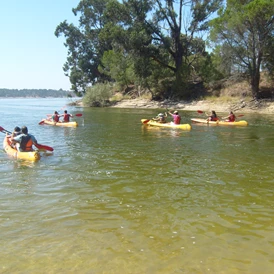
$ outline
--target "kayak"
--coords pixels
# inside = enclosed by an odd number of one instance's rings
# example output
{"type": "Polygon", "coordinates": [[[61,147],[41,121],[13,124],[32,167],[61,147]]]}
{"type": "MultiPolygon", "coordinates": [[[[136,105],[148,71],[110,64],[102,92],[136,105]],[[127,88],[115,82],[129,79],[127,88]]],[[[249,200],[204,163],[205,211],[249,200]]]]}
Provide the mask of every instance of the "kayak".
{"type": "Polygon", "coordinates": [[[219,121],[207,121],[207,119],[193,118],[190,120],[194,123],[197,123],[209,125],[216,125],[233,126],[246,126],[248,125],[247,121],[243,120],[233,122],[219,121]]]}
{"type": "Polygon", "coordinates": [[[146,119],[141,119],[141,122],[145,125],[161,127],[170,128],[180,129],[185,130],[191,130],[191,125],[189,124],[182,124],[166,123],[160,123],[152,120],[146,119]]]}
{"type": "Polygon", "coordinates": [[[11,145],[10,138],[6,136],[4,139],[3,143],[3,147],[7,154],[17,159],[21,159],[33,161],[38,161],[41,157],[39,151],[35,151],[23,152],[18,151],[14,148],[11,145]]]}
{"type": "Polygon", "coordinates": [[[77,127],[78,125],[79,124],[75,121],[65,122],[56,122],[58,123],[45,119],[42,120],[38,123],[41,125],[45,124],[54,126],[69,127],[77,127]]]}

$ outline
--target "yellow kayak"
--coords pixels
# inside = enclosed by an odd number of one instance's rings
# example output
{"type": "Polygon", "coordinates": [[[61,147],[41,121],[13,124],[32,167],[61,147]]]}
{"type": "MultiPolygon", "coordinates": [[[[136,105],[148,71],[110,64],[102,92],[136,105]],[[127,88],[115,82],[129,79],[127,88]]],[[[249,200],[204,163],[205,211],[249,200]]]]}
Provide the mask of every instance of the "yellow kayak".
{"type": "Polygon", "coordinates": [[[69,127],[77,127],[78,125],[79,124],[75,121],[65,122],[57,122],[57,123],[50,120],[44,119],[40,121],[39,124],[41,125],[45,124],[54,126],[69,127]]]}
{"type": "Polygon", "coordinates": [[[166,123],[160,123],[152,120],[146,119],[141,119],[141,122],[145,125],[161,127],[170,128],[180,129],[185,130],[191,130],[191,125],[189,124],[182,124],[166,123]]]}
{"type": "Polygon", "coordinates": [[[248,125],[247,121],[243,120],[233,122],[219,121],[207,121],[207,119],[193,118],[190,120],[194,123],[197,123],[209,125],[216,125],[233,126],[246,126],[248,125]]]}
{"type": "Polygon", "coordinates": [[[3,143],[3,147],[7,154],[17,159],[22,159],[32,161],[38,161],[41,157],[39,151],[35,151],[23,152],[18,151],[14,148],[12,147],[10,142],[10,138],[6,136],[4,139],[3,143]]]}

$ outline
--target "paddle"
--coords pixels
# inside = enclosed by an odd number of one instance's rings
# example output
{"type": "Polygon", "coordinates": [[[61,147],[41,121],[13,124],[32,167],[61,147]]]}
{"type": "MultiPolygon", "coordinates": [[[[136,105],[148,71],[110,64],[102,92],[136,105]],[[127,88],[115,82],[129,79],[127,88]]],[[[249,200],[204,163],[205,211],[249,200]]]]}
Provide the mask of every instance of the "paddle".
{"type": "Polygon", "coordinates": [[[8,131],[2,127],[0,125],[0,131],[6,134],[7,133],[8,134],[12,134],[10,133],[12,132],[8,131]]]}
{"type": "MultiPolygon", "coordinates": [[[[39,149],[42,149],[50,151],[51,151],[55,150],[51,147],[46,145],[38,144],[38,143],[34,145],[39,149]]],[[[13,133],[9,131],[0,126],[0,131],[6,134],[6,133],[11,134],[13,133]]]]}
{"type": "Polygon", "coordinates": [[[34,145],[39,149],[42,149],[50,151],[51,151],[55,150],[51,147],[46,145],[38,144],[38,143],[34,145]]]}
{"type": "Polygon", "coordinates": [[[142,119],[142,123],[145,124],[146,124],[151,120],[149,119],[142,119]]]}

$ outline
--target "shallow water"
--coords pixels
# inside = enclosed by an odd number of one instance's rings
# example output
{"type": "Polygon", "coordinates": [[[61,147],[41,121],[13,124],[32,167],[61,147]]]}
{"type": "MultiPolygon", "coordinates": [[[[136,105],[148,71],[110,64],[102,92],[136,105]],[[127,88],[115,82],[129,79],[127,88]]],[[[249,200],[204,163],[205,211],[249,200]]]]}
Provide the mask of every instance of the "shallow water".
{"type": "MultiPolygon", "coordinates": [[[[30,132],[35,135],[39,143],[51,146],[55,149],[53,155],[44,155],[38,163],[30,163],[9,158],[4,152],[0,154],[0,213],[1,219],[0,246],[0,273],[270,273],[274,272],[274,233],[273,180],[274,156],[274,117],[247,113],[243,118],[249,122],[248,127],[221,127],[193,125],[191,132],[142,126],[140,119],[154,117],[158,110],[100,108],[96,109],[67,107],[70,114],[83,113],[83,117],[74,118],[79,122],[79,128],[61,128],[37,124],[45,115],[64,107],[69,101],[62,99],[1,99],[0,104],[1,126],[10,131],[16,125],[27,125],[30,132]]],[[[190,123],[190,118],[202,116],[198,113],[181,111],[183,122],[190,123]]]]}

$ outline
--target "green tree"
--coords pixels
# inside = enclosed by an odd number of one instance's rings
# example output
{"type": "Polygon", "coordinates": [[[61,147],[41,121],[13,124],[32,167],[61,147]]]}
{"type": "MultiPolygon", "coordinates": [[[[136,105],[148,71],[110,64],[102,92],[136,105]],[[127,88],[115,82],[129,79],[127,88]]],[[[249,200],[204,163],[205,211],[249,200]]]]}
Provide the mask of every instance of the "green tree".
{"type": "MultiPolygon", "coordinates": [[[[186,95],[187,91],[185,84],[192,70],[194,60],[203,54],[205,50],[205,45],[203,40],[197,38],[198,34],[207,30],[209,17],[220,7],[221,0],[205,0],[187,1],[181,0],[177,1],[167,0],[146,0],[142,1],[138,0],[123,1],[123,5],[118,3],[114,4],[116,8],[108,9],[108,15],[114,19],[114,24],[112,28],[117,28],[117,24],[121,28],[125,29],[126,39],[115,38],[117,43],[123,44],[124,48],[128,50],[135,59],[136,64],[140,63],[141,58],[145,58],[155,63],[165,69],[169,69],[175,77],[175,83],[167,96],[172,97],[179,94],[186,95]],[[119,19],[118,15],[121,15],[119,19]]],[[[151,77],[151,72],[152,64],[147,63],[147,68],[143,77],[151,77]]],[[[134,71],[140,75],[140,70],[134,71]]],[[[107,31],[114,33],[116,31],[107,31]]]]}
{"type": "Polygon", "coordinates": [[[77,7],[72,10],[75,16],[79,15],[79,26],[77,27],[64,21],[59,24],[56,28],[55,33],[57,37],[64,35],[66,41],[64,45],[68,48],[68,56],[63,68],[67,76],[69,76],[72,85],[72,89],[79,94],[85,93],[86,87],[97,82],[108,80],[107,76],[99,72],[98,68],[105,50],[111,49],[111,46],[106,44],[101,44],[98,38],[100,33],[104,26],[104,19],[103,14],[108,0],[81,0],[77,7]]]}
{"type": "Polygon", "coordinates": [[[227,0],[227,4],[225,8],[220,9],[218,13],[218,17],[212,20],[211,25],[211,38],[217,45],[221,45],[222,49],[227,51],[224,60],[232,60],[232,70],[236,70],[246,72],[249,76],[252,93],[255,98],[258,96],[260,79],[260,71],[269,48],[270,41],[273,37],[274,25],[274,4],[273,0],[227,0]]]}

